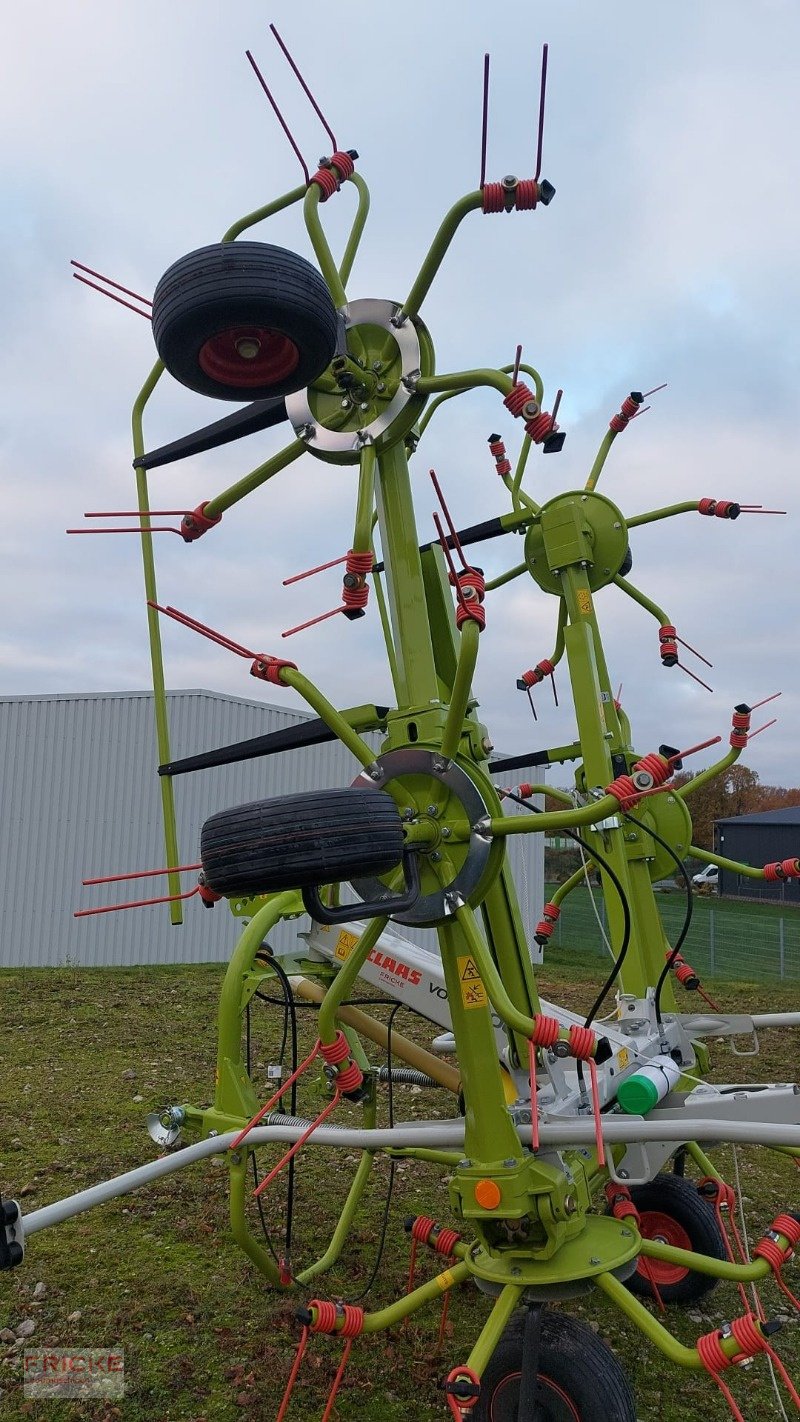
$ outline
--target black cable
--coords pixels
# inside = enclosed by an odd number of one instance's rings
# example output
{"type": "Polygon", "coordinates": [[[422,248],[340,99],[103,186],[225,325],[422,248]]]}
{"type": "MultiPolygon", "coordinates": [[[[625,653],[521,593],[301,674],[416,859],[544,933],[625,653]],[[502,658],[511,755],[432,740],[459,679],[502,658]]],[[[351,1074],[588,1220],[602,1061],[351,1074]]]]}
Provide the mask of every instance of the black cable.
{"type": "MultiPolygon", "coordinates": [[[[280,1260],[274,1248],[263,1211],[261,1197],[257,1195],[257,1201],[262,1230],[266,1244],[278,1269],[280,1269],[280,1260]]],[[[246,1021],[246,1067],[249,1078],[251,1067],[251,1033],[250,1004],[248,1000],[245,1011],[246,1021]]],[[[255,1153],[253,1150],[251,1157],[255,1187],[257,1188],[259,1181],[258,1171],[255,1153]]]]}
{"type": "MultiPolygon", "coordinates": [[[[377,1251],[368,1282],[358,1295],[346,1301],[350,1305],[360,1303],[370,1292],[376,1280],[384,1254],[388,1229],[389,1216],[394,1185],[396,1162],[391,1158],[390,1163],[389,1178],[382,1216],[381,1229],[377,1251]]],[[[392,1061],[392,1033],[395,1015],[406,1005],[400,1001],[392,1004],[387,1025],[387,1064],[389,1069],[388,1092],[388,1119],[390,1129],[394,1124],[393,1086],[391,1073],[392,1061]]]]}
{"type": "Polygon", "coordinates": [[[654,1003],[657,1023],[661,1025],[661,1013],[660,1002],[663,986],[687,936],[693,915],[693,897],[690,878],[684,864],[671,845],[654,830],[644,825],[632,815],[625,813],[625,818],[649,835],[666,850],[678,869],[684,881],[687,905],[683,926],[674,947],[667,958],[657,983],[654,998],[654,1003]]]}
{"type": "MultiPolygon", "coordinates": [[[[607,995],[618,976],[628,951],[631,934],[631,919],[629,903],[623,886],[611,864],[593,847],[572,830],[563,830],[565,836],[577,844],[595,861],[601,866],[613,883],[619,897],[623,913],[623,933],[621,946],[610,973],[587,1016],[584,1023],[585,1028],[590,1027],[607,995]]],[[[532,813],[541,814],[541,810],[522,797],[504,789],[501,794],[519,804],[532,813]]],[[[582,1080],[582,1063],[578,1061],[578,1075],[582,1080]]]]}
{"type": "MultiPolygon", "coordinates": [[[[295,1073],[298,1063],[298,1039],[296,1005],[288,976],[276,957],[268,952],[267,959],[268,965],[277,975],[281,983],[288,1012],[291,1032],[291,1076],[295,1073]]],[[[295,1171],[296,1157],[292,1156],[289,1161],[288,1168],[285,1238],[285,1256],[288,1261],[291,1256],[292,1233],[295,1192],[295,1171]]],[[[290,1114],[294,1117],[297,1113],[297,1083],[295,1079],[292,1083],[290,1094],[290,1114]]],[[[281,1060],[286,1041],[285,1023],[281,1056],[281,1060]]],[[[278,1105],[282,1110],[282,1099],[279,1098],[278,1105]]]]}

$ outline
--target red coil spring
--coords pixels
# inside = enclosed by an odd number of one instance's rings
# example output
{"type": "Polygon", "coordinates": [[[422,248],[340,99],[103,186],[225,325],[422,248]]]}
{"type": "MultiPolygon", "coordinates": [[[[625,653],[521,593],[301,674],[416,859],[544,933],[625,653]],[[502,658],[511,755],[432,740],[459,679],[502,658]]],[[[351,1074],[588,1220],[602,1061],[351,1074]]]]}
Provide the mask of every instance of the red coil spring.
{"type": "Polygon", "coordinates": [[[449,574],[450,584],[458,586],[460,593],[456,608],[456,625],[460,629],[466,620],[473,620],[482,631],[486,623],[486,611],[483,605],[485,593],[485,578],[479,570],[467,567],[454,578],[453,573],[449,574]]]}
{"type": "Polygon", "coordinates": [[[732,716],[732,728],[729,740],[731,746],[738,749],[744,749],[747,744],[751,721],[751,712],[749,708],[741,707],[735,707],[732,716]]]}
{"type": "Polygon", "coordinates": [[[677,637],[676,628],[670,624],[664,624],[659,629],[660,655],[664,666],[672,666],[677,663],[678,657],[677,637]]]}
{"type": "Polygon", "coordinates": [[[549,902],[544,905],[543,912],[543,916],[536,926],[535,935],[536,940],[544,942],[552,936],[556,922],[560,916],[560,906],[549,902]]]}
{"type": "Polygon", "coordinates": [[[536,209],[539,193],[539,186],[537,181],[533,179],[519,179],[515,191],[515,206],[518,211],[536,209]]]}
{"type": "Polygon", "coordinates": [[[751,714],[750,710],[742,711],[735,709],[732,715],[732,727],[737,730],[743,730],[748,731],[751,723],[751,714]]]}
{"type": "Polygon", "coordinates": [[[596,1046],[596,1036],[592,1028],[574,1025],[569,1030],[569,1046],[571,1055],[579,1060],[587,1061],[594,1057],[596,1046]]]}
{"type": "Polygon", "coordinates": [[[737,518],[741,511],[741,507],[737,502],[729,500],[716,500],[712,498],[702,498],[698,505],[698,512],[703,515],[733,520],[737,518]]]}
{"type": "Polygon", "coordinates": [[[789,1242],[786,1249],[782,1250],[774,1241],[764,1238],[755,1247],[753,1252],[769,1259],[767,1248],[777,1251],[780,1256],[781,1263],[787,1259],[800,1242],[800,1222],[791,1215],[787,1214],[781,1214],[775,1218],[770,1228],[775,1233],[784,1235],[789,1242]]]}
{"type": "Polygon", "coordinates": [[[333,1044],[320,1043],[319,1050],[325,1061],[330,1065],[337,1065],[348,1058],[350,1054],[350,1047],[343,1033],[340,1029],[333,1044]]]}
{"type": "Polygon", "coordinates": [[[764,865],[764,878],[771,882],[784,880],[790,878],[800,877],[800,860],[792,857],[783,861],[778,861],[764,865]]]}
{"type": "Polygon", "coordinates": [[[411,1230],[412,1239],[420,1243],[427,1245],[429,1242],[431,1233],[436,1227],[436,1222],[432,1217],[420,1216],[414,1220],[411,1230]]]}
{"type": "Polygon", "coordinates": [[[342,591],[342,601],[346,609],[354,608],[358,609],[366,607],[369,597],[369,586],[366,582],[366,575],[373,569],[373,552],[355,553],[352,549],[348,551],[342,591]]]}
{"type": "Polygon", "coordinates": [[[560,1029],[559,1024],[556,1018],[537,1013],[534,1017],[534,1030],[531,1039],[535,1046],[549,1049],[559,1039],[560,1029]]]}
{"type": "Polygon", "coordinates": [[[506,448],[504,442],[498,437],[491,437],[489,440],[489,449],[495,461],[496,471],[500,477],[511,473],[511,464],[506,455],[506,448]]]}
{"type": "Polygon", "coordinates": [[[623,775],[618,777],[606,787],[606,793],[615,797],[623,809],[631,808],[637,804],[641,794],[637,789],[630,775],[623,775]]]}
{"type": "Polygon", "coordinates": [[[449,1228],[440,1228],[439,1233],[434,1243],[434,1247],[437,1253],[447,1258],[451,1258],[457,1245],[461,1241],[462,1235],[456,1231],[449,1228]]]}
{"type": "Polygon", "coordinates": [[[639,392],[632,392],[622,403],[621,409],[609,420],[609,428],[618,433],[622,432],[636,414],[642,403],[643,397],[639,392]]]}
{"type": "Polygon", "coordinates": [[[548,435],[556,431],[558,427],[552,416],[549,412],[540,412],[537,416],[525,422],[525,430],[535,445],[542,443],[548,435]]]}
{"type": "Polygon", "coordinates": [[[554,664],[548,659],[542,659],[536,666],[536,667],[523,672],[520,679],[528,686],[532,686],[541,682],[547,676],[553,675],[555,668],[554,664]]]}
{"type": "Polygon", "coordinates": [[[354,170],[354,163],[349,154],[338,151],[331,156],[330,165],[334,164],[342,177],[337,177],[331,166],[322,167],[310,178],[310,184],[316,184],[321,190],[321,202],[327,201],[330,196],[339,189],[340,183],[350,177],[354,170]]]}
{"type": "Polygon", "coordinates": [[[633,771],[644,771],[651,775],[655,786],[660,786],[668,779],[671,772],[670,762],[663,756],[658,753],[650,753],[634,764],[633,771]]]}
{"type": "Polygon", "coordinates": [[[483,184],[483,205],[482,209],[485,214],[497,213],[505,210],[505,203],[506,191],[502,183],[497,182],[483,184]]]}
{"type": "Polygon", "coordinates": [[[697,975],[691,966],[681,959],[673,964],[673,970],[678,981],[689,991],[696,990],[699,986],[699,980],[697,975]]]}
{"type": "Polygon", "coordinates": [[[276,685],[284,685],[280,675],[281,668],[288,668],[297,670],[296,664],[288,660],[275,657],[264,654],[260,654],[253,662],[250,669],[250,674],[258,679],[266,681],[276,685]]]}
{"type": "Polygon", "coordinates": [[[308,1309],[317,1311],[315,1321],[308,1325],[311,1332],[331,1333],[335,1332],[338,1319],[337,1305],[330,1301],[313,1299],[309,1302],[308,1309]]]}
{"type": "Polygon", "coordinates": [[[344,1338],[354,1338],[362,1332],[364,1324],[364,1310],[358,1306],[344,1303],[342,1307],[344,1315],[344,1323],[338,1331],[344,1338]]]}
{"type": "Polygon", "coordinates": [[[509,393],[504,399],[504,404],[515,418],[521,414],[526,404],[530,402],[537,403],[534,395],[530,388],[522,382],[517,382],[509,393]]]}
{"type": "Polygon", "coordinates": [[[222,518],[221,513],[211,518],[204,513],[209,501],[205,500],[190,514],[183,516],[180,528],[181,535],[186,542],[194,541],[201,537],[205,532],[219,524],[222,518]]]}
{"type": "Polygon", "coordinates": [[[636,1221],[640,1219],[640,1214],[631,1197],[629,1189],[624,1186],[618,1185],[610,1181],[605,1187],[605,1194],[614,1216],[618,1219],[632,1218],[636,1221]]]}
{"type": "Polygon", "coordinates": [[[357,1091],[363,1083],[363,1074],[360,1068],[355,1062],[351,1062],[345,1069],[339,1069],[336,1080],[336,1088],[343,1095],[357,1091]]]}

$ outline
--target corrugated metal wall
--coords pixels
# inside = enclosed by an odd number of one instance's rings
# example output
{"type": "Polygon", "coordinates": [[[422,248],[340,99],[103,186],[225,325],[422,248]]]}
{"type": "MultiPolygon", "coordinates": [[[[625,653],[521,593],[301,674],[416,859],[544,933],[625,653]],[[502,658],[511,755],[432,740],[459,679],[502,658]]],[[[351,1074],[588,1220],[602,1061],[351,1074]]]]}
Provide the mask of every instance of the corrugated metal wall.
{"type": "MultiPolygon", "coordinates": [[[[752,823],[744,816],[741,823],[728,819],[715,826],[716,847],[720,855],[756,866],[797,856],[798,847],[798,827],[789,823],[752,823]]],[[[755,880],[727,869],[721,869],[719,890],[721,894],[774,900],[778,902],[800,902],[800,881],[793,879],[782,881],[755,880]]]]}
{"type": "MultiPolygon", "coordinates": [[[[164,856],[152,695],[147,692],[0,698],[0,768],[3,814],[0,823],[0,862],[3,866],[3,933],[0,942],[0,967],[53,965],[67,961],[99,966],[228,960],[241,927],[223,904],[206,911],[195,898],[187,903],[185,924],[172,927],[165,905],[82,919],[73,918],[73,909],[156,895],[159,879],[83,889],[81,878],[159,867],[164,856]]],[[[349,783],[359,769],[348,752],[337,742],[174,778],[182,863],[197,862],[201,823],[214,811],[252,799],[349,783]]],[[[305,715],[200,689],[169,693],[172,757],[176,758],[299,723],[305,715]]],[[[511,836],[511,855],[530,938],[544,898],[541,836],[511,836]]],[[[291,948],[304,920],[281,926],[274,939],[277,948],[291,948]]],[[[412,934],[430,947],[430,934],[412,934]]],[[[185,875],[187,889],[195,876],[185,875]]]]}

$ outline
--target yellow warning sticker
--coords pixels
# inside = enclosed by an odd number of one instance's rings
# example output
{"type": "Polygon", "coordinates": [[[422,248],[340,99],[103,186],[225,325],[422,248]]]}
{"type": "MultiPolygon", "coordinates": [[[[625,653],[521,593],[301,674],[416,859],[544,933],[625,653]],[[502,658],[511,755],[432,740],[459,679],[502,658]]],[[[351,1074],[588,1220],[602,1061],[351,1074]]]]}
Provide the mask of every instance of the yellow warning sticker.
{"type": "Polygon", "coordinates": [[[578,610],[583,615],[589,616],[592,611],[592,601],[590,593],[587,589],[578,589],[576,593],[578,610]]]}
{"type": "Polygon", "coordinates": [[[471,955],[466,955],[457,958],[459,977],[463,1007],[468,1008],[476,1008],[488,1005],[488,997],[477,967],[471,955]]]}
{"type": "Polygon", "coordinates": [[[629,1065],[629,1049],[621,1048],[617,1055],[619,1068],[624,1069],[629,1065]]]}
{"type": "Polygon", "coordinates": [[[455,1281],[453,1274],[449,1269],[436,1276],[435,1281],[442,1293],[454,1285],[455,1281]]]}
{"type": "Polygon", "coordinates": [[[338,961],[346,961],[354,950],[359,941],[358,936],[345,930],[341,930],[337,939],[334,956],[338,961]]]}

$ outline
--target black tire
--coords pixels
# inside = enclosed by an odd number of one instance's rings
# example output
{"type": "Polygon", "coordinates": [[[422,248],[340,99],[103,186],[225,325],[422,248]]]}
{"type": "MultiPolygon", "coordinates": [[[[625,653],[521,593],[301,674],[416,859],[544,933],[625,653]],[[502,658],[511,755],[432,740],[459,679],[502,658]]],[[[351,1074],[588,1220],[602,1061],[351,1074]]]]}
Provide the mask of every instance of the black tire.
{"type": "MultiPolygon", "coordinates": [[[[641,1216],[640,1230],[644,1237],[658,1238],[719,1260],[727,1259],[724,1239],[712,1207],[698,1192],[695,1184],[687,1178],[676,1174],[659,1173],[652,1182],[632,1187],[630,1194],[641,1216]]],[[[630,1291],[643,1297],[654,1298],[653,1279],[663,1303],[684,1303],[700,1299],[716,1287],[718,1279],[689,1269],[685,1270],[654,1260],[644,1260],[640,1257],[637,1270],[624,1281],[630,1291]]]]}
{"type": "Polygon", "coordinates": [[[257,242],[230,242],[211,245],[191,252],[174,263],[160,279],[154,295],[152,317],[154,340],[165,367],[180,383],[197,392],[223,399],[242,401],[289,394],[310,384],[324,371],[336,352],[337,314],[327,286],[318,271],[304,258],[286,249],[257,242]]]}
{"type": "MultiPolygon", "coordinates": [[[[634,1396],[623,1369],[612,1352],[590,1328],[567,1315],[545,1309],[542,1317],[539,1347],[538,1384],[535,1413],[526,1422],[550,1422],[637,1422],[634,1396]]],[[[482,1377],[480,1397],[470,1417],[476,1422],[518,1422],[519,1384],[523,1359],[524,1316],[514,1317],[504,1333],[482,1377]]]]}
{"type": "Polygon", "coordinates": [[[366,875],[374,876],[386,873],[401,863],[404,843],[402,824],[397,807],[389,795],[377,790],[346,787],[286,796],[253,802],[219,812],[205,822],[201,834],[201,857],[206,883],[216,892],[229,897],[347,881],[366,875]]]}

